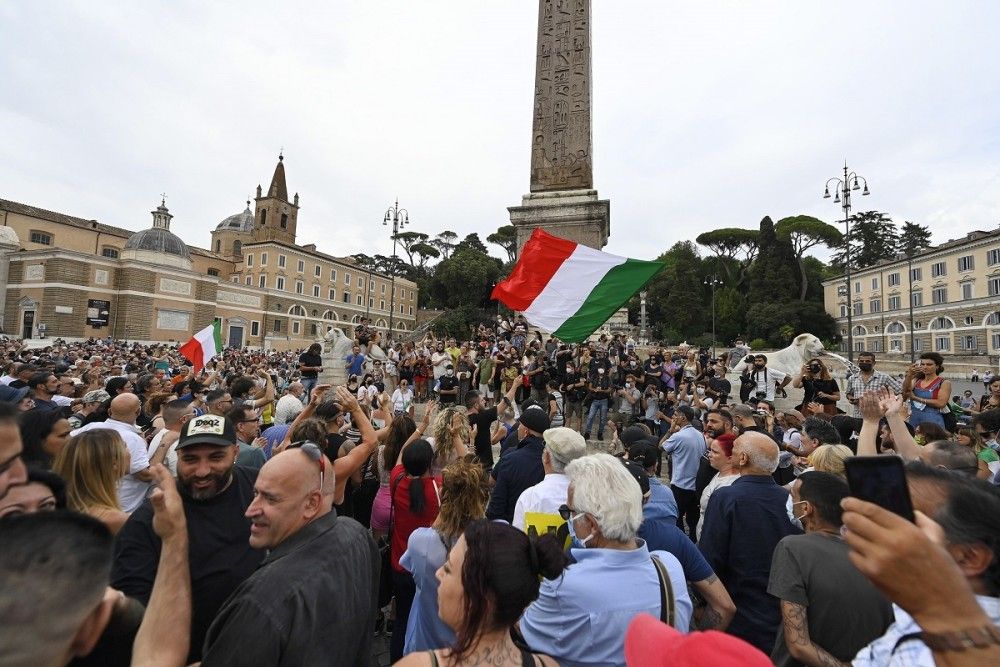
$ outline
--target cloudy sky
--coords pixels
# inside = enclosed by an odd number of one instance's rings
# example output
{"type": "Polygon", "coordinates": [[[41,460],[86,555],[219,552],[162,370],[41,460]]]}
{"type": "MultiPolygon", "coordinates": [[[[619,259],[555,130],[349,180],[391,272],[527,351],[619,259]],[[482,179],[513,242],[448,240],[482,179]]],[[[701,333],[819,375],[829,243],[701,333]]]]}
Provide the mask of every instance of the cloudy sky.
{"type": "MultiPolygon", "coordinates": [[[[334,254],[392,251],[382,216],[395,197],[408,209],[414,231],[488,234],[509,221],[506,209],[527,193],[537,7],[533,0],[381,2],[71,2],[0,2],[0,197],[136,230],[148,227],[160,192],[167,192],[176,232],[191,244],[207,248],[211,227],[241,209],[259,182],[267,188],[279,149],[284,148],[289,190],[301,194],[299,240],[334,254]]],[[[761,218],[807,213],[832,222],[840,213],[831,200],[820,199],[824,182],[848,161],[871,184],[872,196],[856,203],[931,226],[935,243],[1000,224],[1000,45],[1000,4],[987,2],[688,2],[593,0],[594,185],[612,203],[609,251],[646,259],[705,230],[723,226],[755,227],[761,218]]]]}

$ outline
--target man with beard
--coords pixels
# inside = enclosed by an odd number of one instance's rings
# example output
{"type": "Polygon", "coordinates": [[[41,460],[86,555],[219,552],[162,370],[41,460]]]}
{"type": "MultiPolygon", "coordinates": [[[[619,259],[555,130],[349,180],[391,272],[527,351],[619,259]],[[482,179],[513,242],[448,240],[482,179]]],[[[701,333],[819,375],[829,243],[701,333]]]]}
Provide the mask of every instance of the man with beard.
{"type": "MultiPolygon", "coordinates": [[[[250,546],[250,522],[244,515],[253,499],[257,470],[234,465],[238,452],[236,429],[226,417],[208,414],[190,420],[183,426],[177,446],[177,479],[189,531],[189,557],[193,607],[190,650],[186,664],[199,661],[206,632],[221,606],[238,585],[253,573],[263,558],[262,552],[250,546]]],[[[117,536],[111,586],[147,605],[154,582],[162,543],[153,528],[153,508],[148,499],[133,513],[117,536]]]]}

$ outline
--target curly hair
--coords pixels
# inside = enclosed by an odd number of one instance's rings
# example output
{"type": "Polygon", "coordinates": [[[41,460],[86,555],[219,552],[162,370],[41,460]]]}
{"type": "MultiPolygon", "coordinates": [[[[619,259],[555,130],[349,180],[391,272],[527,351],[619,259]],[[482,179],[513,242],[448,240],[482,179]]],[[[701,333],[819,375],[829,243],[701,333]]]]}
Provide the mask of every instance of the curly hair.
{"type": "Polygon", "coordinates": [[[441,409],[435,417],[432,427],[435,449],[434,464],[439,465],[447,465],[454,459],[454,444],[449,432],[452,423],[456,415],[460,417],[459,434],[466,443],[470,441],[471,429],[465,409],[457,406],[441,409]]]}
{"type": "Polygon", "coordinates": [[[489,494],[487,476],[482,466],[474,455],[468,455],[444,467],[440,511],[433,525],[449,544],[457,540],[469,522],[484,517],[489,494]]]}
{"type": "Polygon", "coordinates": [[[384,437],[384,443],[381,455],[383,469],[390,474],[396,463],[402,446],[416,430],[415,422],[408,414],[395,415],[384,437]]]}

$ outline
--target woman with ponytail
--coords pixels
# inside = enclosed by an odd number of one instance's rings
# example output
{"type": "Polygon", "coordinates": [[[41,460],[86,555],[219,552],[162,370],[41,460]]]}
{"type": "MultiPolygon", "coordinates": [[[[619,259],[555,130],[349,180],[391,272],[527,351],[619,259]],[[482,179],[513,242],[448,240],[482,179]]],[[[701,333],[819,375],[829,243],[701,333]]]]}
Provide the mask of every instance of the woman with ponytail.
{"type": "Polygon", "coordinates": [[[484,664],[500,667],[557,666],[557,662],[549,656],[532,652],[516,634],[515,625],[527,606],[538,597],[541,577],[551,580],[561,576],[567,562],[561,543],[555,536],[547,534],[536,540],[507,524],[483,519],[471,522],[451,550],[445,563],[437,572],[439,617],[455,632],[455,642],[448,648],[411,653],[398,664],[402,667],[456,667],[461,665],[484,664]]]}

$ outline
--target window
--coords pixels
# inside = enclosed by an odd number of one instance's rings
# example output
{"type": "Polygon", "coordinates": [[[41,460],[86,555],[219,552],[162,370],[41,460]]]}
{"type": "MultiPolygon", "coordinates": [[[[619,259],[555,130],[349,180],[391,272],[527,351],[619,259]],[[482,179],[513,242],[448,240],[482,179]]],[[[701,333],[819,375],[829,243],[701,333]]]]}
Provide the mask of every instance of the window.
{"type": "Polygon", "coordinates": [[[330,280],[335,282],[337,279],[337,273],[336,269],[331,269],[330,274],[330,280]]]}
{"type": "Polygon", "coordinates": [[[214,246],[216,254],[217,253],[219,253],[221,249],[221,240],[216,240],[214,246]]]}
{"type": "Polygon", "coordinates": [[[351,297],[349,292],[345,291],[343,294],[343,302],[346,303],[351,303],[351,297]]]}
{"type": "Polygon", "coordinates": [[[895,310],[899,310],[901,306],[901,300],[899,296],[890,296],[888,300],[888,310],[892,311],[895,310]]]}
{"type": "Polygon", "coordinates": [[[320,286],[318,285],[314,285],[312,289],[312,293],[313,297],[318,298],[320,297],[320,286]]]}
{"type": "Polygon", "coordinates": [[[103,247],[101,253],[103,257],[116,259],[119,258],[120,254],[118,249],[113,247],[103,247]]]}
{"type": "Polygon", "coordinates": [[[262,227],[266,224],[267,210],[268,209],[262,209],[260,223],[262,227]]]}
{"type": "Polygon", "coordinates": [[[920,281],[922,278],[922,268],[913,268],[910,273],[910,278],[911,282],[920,281]]]}
{"type": "Polygon", "coordinates": [[[359,307],[363,305],[363,296],[359,293],[356,298],[356,303],[359,307]]]}
{"type": "Polygon", "coordinates": [[[888,284],[890,287],[895,286],[900,286],[900,274],[897,272],[889,274],[888,279],[888,284]]]}
{"type": "Polygon", "coordinates": [[[330,289],[328,293],[328,300],[333,301],[337,300],[336,299],[336,290],[334,289],[330,289]]]}
{"type": "Polygon", "coordinates": [[[950,337],[943,336],[941,337],[936,337],[934,343],[935,341],[935,351],[950,351],[950,337]]]}
{"type": "Polygon", "coordinates": [[[915,291],[911,293],[911,305],[914,307],[919,307],[923,305],[922,295],[922,291],[915,291]]]}
{"type": "Polygon", "coordinates": [[[289,315],[295,316],[302,317],[306,315],[306,311],[302,306],[298,305],[294,305],[289,311],[289,315]]]}
{"type": "Polygon", "coordinates": [[[978,348],[976,336],[972,335],[966,335],[959,338],[958,340],[960,348],[969,351],[973,351],[978,348]]]}
{"type": "Polygon", "coordinates": [[[233,256],[238,256],[242,255],[242,243],[238,240],[234,240],[232,246],[233,250],[232,251],[233,256]]]}
{"type": "Polygon", "coordinates": [[[266,288],[266,275],[263,274],[259,276],[259,288],[263,289],[266,288]]]}
{"type": "Polygon", "coordinates": [[[871,282],[872,290],[876,290],[879,289],[879,278],[874,276],[871,280],[871,282]]]}
{"type": "Polygon", "coordinates": [[[53,245],[53,238],[51,234],[39,231],[30,231],[30,241],[33,243],[45,245],[53,245]]]}
{"type": "Polygon", "coordinates": [[[369,281],[369,286],[368,284],[369,293],[373,293],[375,291],[374,287],[375,289],[374,281],[370,280],[369,281]]]}
{"type": "Polygon", "coordinates": [[[408,307],[409,313],[408,313],[411,317],[413,314],[413,307],[411,306],[408,307]]]}
{"type": "Polygon", "coordinates": [[[865,350],[865,345],[864,341],[856,341],[855,344],[855,351],[858,352],[864,352],[865,350]]]}
{"type": "Polygon", "coordinates": [[[297,336],[300,332],[300,322],[298,321],[293,321],[292,326],[292,333],[297,336]]]}
{"type": "Polygon", "coordinates": [[[921,351],[923,346],[920,338],[914,338],[913,349],[913,350],[918,352],[921,351]]]}
{"type": "Polygon", "coordinates": [[[282,324],[281,320],[280,320],[275,319],[273,323],[273,332],[276,333],[280,333],[282,329],[282,324]]]}
{"type": "Polygon", "coordinates": [[[940,287],[932,289],[932,304],[942,304],[947,302],[947,287],[940,287]]]}
{"type": "Polygon", "coordinates": [[[974,269],[974,256],[970,255],[968,256],[958,257],[958,271],[963,272],[970,271],[974,269]]]}
{"type": "Polygon", "coordinates": [[[881,339],[875,339],[871,341],[872,345],[872,351],[877,352],[884,352],[883,347],[881,339]]]}
{"type": "Polygon", "coordinates": [[[259,336],[260,330],[260,321],[251,321],[250,335],[255,337],[259,336]]]}
{"type": "Polygon", "coordinates": [[[265,266],[267,265],[268,257],[268,253],[262,251],[260,263],[261,266],[265,266]]]}
{"type": "Polygon", "coordinates": [[[385,309],[385,303],[384,299],[382,300],[380,300],[379,304],[380,304],[379,308],[384,311],[385,309]]]}
{"type": "Polygon", "coordinates": [[[358,280],[358,287],[363,290],[364,290],[365,286],[365,281],[364,277],[359,277],[358,280]]]}
{"type": "Polygon", "coordinates": [[[399,312],[400,314],[404,314],[405,312],[405,308],[403,304],[401,303],[399,306],[399,312]]]}
{"type": "Polygon", "coordinates": [[[856,325],[853,329],[853,336],[860,336],[867,335],[867,330],[864,326],[860,325],[856,325]]]}
{"type": "Polygon", "coordinates": [[[220,273],[218,269],[213,268],[209,268],[208,270],[207,268],[207,275],[210,276],[215,277],[219,277],[220,273]]]}
{"type": "Polygon", "coordinates": [[[316,277],[320,277],[321,275],[321,266],[317,265],[314,268],[314,276],[316,277]]]}
{"type": "Polygon", "coordinates": [[[895,339],[890,341],[890,350],[897,352],[902,352],[902,340],[895,339]]]}
{"type": "Polygon", "coordinates": [[[861,282],[857,280],[854,284],[854,289],[855,293],[860,293],[861,291],[861,282]]]}
{"type": "Polygon", "coordinates": [[[248,286],[252,286],[252,276],[248,275],[245,278],[245,284],[248,286]]]}
{"type": "Polygon", "coordinates": [[[313,336],[317,336],[318,334],[318,325],[314,323],[310,324],[310,335],[313,336]]]}
{"type": "Polygon", "coordinates": [[[973,298],[973,283],[965,283],[961,285],[962,291],[962,300],[968,300],[973,298]]]}
{"type": "Polygon", "coordinates": [[[369,301],[368,305],[369,309],[374,308],[374,299],[371,297],[370,296],[368,301],[369,301]]]}
{"type": "Polygon", "coordinates": [[[280,276],[276,278],[276,289],[279,290],[284,290],[285,288],[285,278],[280,276]]]}
{"type": "Polygon", "coordinates": [[[992,266],[1000,264],[1000,249],[995,249],[987,251],[987,265],[992,266]]]}
{"type": "Polygon", "coordinates": [[[847,315],[847,306],[842,304],[840,306],[840,317],[846,317],[847,315]]]}
{"type": "Polygon", "coordinates": [[[345,272],[344,276],[345,280],[345,285],[351,285],[351,276],[350,274],[345,272]]]}
{"type": "Polygon", "coordinates": [[[964,323],[966,326],[970,326],[974,325],[974,318],[970,316],[968,316],[964,318],[964,323]]]}
{"type": "Polygon", "coordinates": [[[991,345],[994,350],[1000,349],[1000,334],[995,333],[991,335],[991,345]]]}
{"type": "Polygon", "coordinates": [[[286,256],[284,255],[279,255],[278,258],[278,264],[279,268],[285,268],[286,266],[286,256]]]}
{"type": "Polygon", "coordinates": [[[932,278],[943,276],[947,275],[946,262],[938,262],[931,265],[931,272],[932,278]]]}
{"type": "Polygon", "coordinates": [[[869,301],[869,309],[871,313],[877,313],[881,312],[881,301],[877,299],[874,299],[869,301]]]}
{"type": "Polygon", "coordinates": [[[886,328],[886,332],[890,334],[899,334],[904,333],[905,329],[901,322],[894,322],[889,324],[886,328]]]}
{"type": "Polygon", "coordinates": [[[1000,325],[1000,312],[993,312],[986,318],[985,323],[988,326],[996,326],[1000,325]]]}
{"type": "Polygon", "coordinates": [[[863,314],[863,305],[860,301],[853,304],[853,315],[858,316],[863,314]]]}
{"type": "Polygon", "coordinates": [[[300,295],[304,293],[304,283],[301,281],[296,280],[295,285],[295,290],[296,294],[300,294],[300,295]]]}
{"type": "Polygon", "coordinates": [[[248,254],[246,258],[246,265],[249,267],[253,266],[254,261],[253,263],[254,258],[253,254],[248,254]]]}
{"type": "Polygon", "coordinates": [[[298,260],[297,263],[297,272],[301,273],[304,272],[304,261],[302,260],[298,260]]]}
{"type": "Polygon", "coordinates": [[[385,295],[386,291],[386,287],[385,283],[382,283],[381,286],[381,290],[380,290],[382,295],[385,295]]]}
{"type": "Polygon", "coordinates": [[[996,296],[1000,295],[1000,278],[991,278],[988,282],[988,292],[989,296],[996,296]]]}
{"type": "Polygon", "coordinates": [[[280,220],[280,225],[282,229],[286,229],[287,227],[288,219],[288,215],[282,212],[280,220]]]}
{"type": "Polygon", "coordinates": [[[930,326],[931,329],[941,330],[954,328],[953,322],[947,317],[938,317],[931,321],[930,326]]]}

